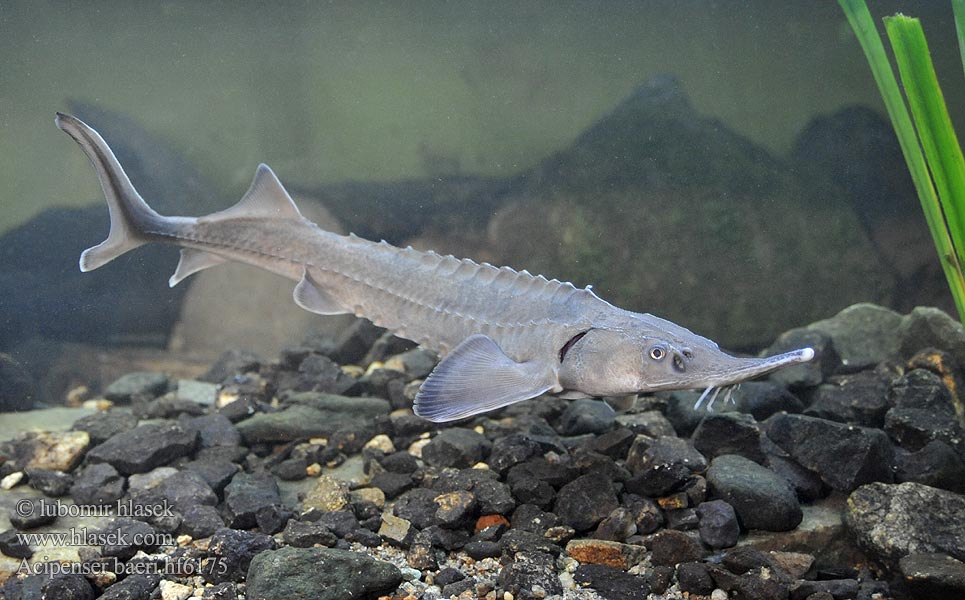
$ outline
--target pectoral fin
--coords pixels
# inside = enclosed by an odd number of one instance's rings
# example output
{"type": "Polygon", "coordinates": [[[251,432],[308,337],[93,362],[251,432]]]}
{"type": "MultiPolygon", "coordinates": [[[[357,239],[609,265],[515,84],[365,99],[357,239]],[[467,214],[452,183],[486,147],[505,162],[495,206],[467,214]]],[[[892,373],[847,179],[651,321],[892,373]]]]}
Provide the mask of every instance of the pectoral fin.
{"type": "Polygon", "coordinates": [[[415,400],[414,407],[415,414],[430,421],[441,422],[456,420],[532,398],[548,391],[559,391],[559,385],[555,371],[547,364],[536,361],[518,363],[504,353],[492,339],[484,335],[473,335],[462,342],[436,367],[423,384],[415,400]]]}

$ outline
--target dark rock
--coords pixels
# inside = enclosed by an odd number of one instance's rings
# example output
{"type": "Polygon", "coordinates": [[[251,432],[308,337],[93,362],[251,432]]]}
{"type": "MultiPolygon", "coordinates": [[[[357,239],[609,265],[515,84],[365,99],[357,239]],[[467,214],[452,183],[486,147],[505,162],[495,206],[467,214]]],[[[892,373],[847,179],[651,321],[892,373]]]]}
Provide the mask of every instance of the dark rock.
{"type": "Polygon", "coordinates": [[[160,576],[156,574],[133,574],[109,586],[98,600],[147,600],[151,597],[152,593],[158,586],[160,580],[160,576]]]}
{"type": "Polygon", "coordinates": [[[631,430],[624,427],[618,427],[600,435],[593,436],[585,446],[589,450],[609,457],[615,459],[621,459],[625,458],[636,436],[631,430]]]}
{"type": "Polygon", "coordinates": [[[326,512],[314,511],[304,516],[305,519],[310,520],[324,526],[330,530],[338,537],[344,537],[353,531],[357,530],[360,526],[359,522],[355,515],[350,511],[346,510],[326,512]]]}
{"type": "Polygon", "coordinates": [[[555,568],[555,561],[551,555],[540,552],[535,552],[528,554],[518,554],[507,563],[500,572],[498,578],[499,588],[513,594],[514,598],[522,600],[536,600],[555,595],[562,595],[563,590],[555,568]]]}
{"type": "Polygon", "coordinates": [[[859,582],[855,579],[833,579],[831,580],[808,580],[796,582],[790,585],[789,592],[790,600],[805,600],[815,594],[824,593],[837,600],[853,599],[857,596],[859,589],[859,582]]]}
{"type": "Polygon", "coordinates": [[[386,366],[393,368],[401,368],[405,374],[408,381],[426,378],[435,367],[439,360],[436,354],[423,348],[414,348],[396,355],[386,361],[386,366]]]}
{"type": "Polygon", "coordinates": [[[151,490],[153,494],[167,499],[172,506],[181,511],[191,506],[202,505],[215,506],[218,502],[218,498],[206,481],[199,473],[189,470],[183,470],[165,478],[151,490]]]}
{"type": "Polygon", "coordinates": [[[367,547],[377,547],[381,545],[383,541],[380,535],[367,529],[359,528],[345,535],[344,540],[351,543],[358,543],[367,547]]]}
{"type": "Polygon", "coordinates": [[[663,530],[646,538],[646,546],[652,553],[651,560],[654,565],[673,566],[682,563],[700,561],[705,554],[700,542],[690,535],[676,530],[663,530]]]}
{"type": "Polygon", "coordinates": [[[18,531],[14,529],[10,529],[0,533],[0,553],[13,558],[23,559],[32,557],[34,553],[27,544],[23,543],[18,535],[18,531]]]}
{"type": "Polygon", "coordinates": [[[600,434],[609,430],[614,425],[616,412],[603,401],[590,399],[580,399],[571,402],[561,416],[559,430],[562,435],[571,436],[586,434],[600,434]]]}
{"type": "Polygon", "coordinates": [[[0,593],[5,600],[42,600],[43,587],[50,579],[49,575],[39,574],[33,574],[23,578],[9,577],[0,589],[0,593]]]}
{"type": "Polygon", "coordinates": [[[216,493],[220,495],[239,469],[237,465],[224,459],[210,458],[199,454],[196,460],[181,464],[181,468],[185,471],[194,472],[201,476],[211,489],[216,493]]]}
{"type": "MultiPolygon", "coordinates": [[[[804,409],[804,405],[798,397],[789,391],[784,384],[771,381],[752,381],[743,383],[733,392],[733,397],[736,407],[736,412],[750,414],[756,421],[760,422],[779,412],[799,413],[804,409]]],[[[808,366],[809,362],[804,365],[795,365],[794,367],[808,366]]]]}
{"type": "Polygon", "coordinates": [[[603,565],[585,564],[579,566],[574,573],[574,579],[578,585],[594,589],[604,598],[608,600],[646,600],[649,596],[651,591],[649,583],[645,578],[630,574],[623,570],[603,565]]]}
{"type": "Polygon", "coordinates": [[[926,348],[934,348],[950,353],[959,365],[965,365],[965,333],[961,324],[940,309],[929,307],[920,306],[913,309],[902,321],[896,332],[900,338],[900,352],[903,357],[911,357],[919,351],[926,348]]]}
{"type": "Polygon", "coordinates": [[[249,372],[257,372],[262,359],[253,352],[241,350],[228,350],[221,355],[209,369],[205,375],[200,378],[203,381],[214,383],[222,383],[228,378],[237,374],[243,374],[249,372]]]}
{"type": "Polygon", "coordinates": [[[179,423],[187,432],[196,431],[199,436],[200,447],[205,448],[219,446],[239,446],[242,441],[240,433],[230,420],[222,414],[216,413],[202,416],[191,419],[182,419],[179,423]]]}
{"type": "Polygon", "coordinates": [[[465,468],[483,460],[493,445],[483,435],[473,430],[455,427],[443,430],[422,448],[422,457],[426,464],[434,466],[465,468]]]}
{"type": "Polygon", "coordinates": [[[114,519],[106,526],[98,532],[104,541],[101,547],[101,556],[117,558],[122,561],[129,561],[137,551],[151,552],[159,547],[163,542],[163,536],[159,534],[155,528],[145,522],[125,517],[114,519]]]}
{"type": "Polygon", "coordinates": [[[448,584],[442,589],[443,597],[445,598],[460,597],[474,589],[476,585],[474,579],[467,579],[448,584]]]}
{"type": "MultiPolygon", "coordinates": [[[[832,339],[827,333],[805,328],[796,328],[781,334],[773,344],[765,350],[764,355],[770,356],[802,348],[809,347],[815,350],[815,358],[806,363],[787,367],[779,370],[768,376],[771,380],[792,388],[811,387],[818,385],[841,367],[841,359],[834,347],[832,339]]],[[[747,410],[747,406],[738,399],[738,404],[742,411],[747,410]]],[[[755,414],[755,418],[762,419],[770,415],[759,416],[755,414]]],[[[797,412],[787,408],[788,412],[797,412]]],[[[746,384],[741,384],[742,391],[746,384]]]]}
{"type": "Polygon", "coordinates": [[[748,574],[738,577],[736,584],[732,591],[736,597],[748,600],[781,600],[789,597],[788,583],[778,580],[755,574],[748,574]]]}
{"type": "Polygon", "coordinates": [[[530,459],[510,469],[506,475],[506,481],[511,487],[524,480],[534,480],[546,483],[551,489],[560,487],[571,481],[580,474],[578,470],[570,464],[551,462],[543,457],[530,459]]]}
{"type": "Polygon", "coordinates": [[[84,576],[79,574],[64,574],[66,575],[57,576],[49,580],[43,587],[43,600],[93,600],[96,594],[92,586],[84,576]]]}
{"type": "Polygon", "coordinates": [[[699,531],[701,540],[711,548],[725,548],[733,546],[737,543],[740,533],[740,528],[736,513],[733,507],[725,501],[718,500],[701,503],[696,510],[699,520],[699,531]]]}
{"type": "Polygon", "coordinates": [[[476,560],[481,560],[485,558],[490,558],[499,557],[502,553],[501,545],[498,542],[479,540],[465,542],[463,549],[469,556],[476,560]]]}
{"type": "Polygon", "coordinates": [[[649,573],[647,578],[653,594],[664,594],[669,587],[674,575],[675,568],[663,565],[654,567],[649,573]]]}
{"type": "Polygon", "coordinates": [[[875,481],[892,481],[893,448],[886,435],[879,430],[862,428],[817,418],[798,415],[774,415],[766,425],[766,435],[800,465],[816,473],[832,488],[839,491],[849,491],[864,483],[875,481]]]}
{"type": "Polygon", "coordinates": [[[202,600],[238,600],[241,596],[237,584],[230,582],[224,582],[216,585],[205,587],[202,593],[202,600]]]}
{"type": "Polygon", "coordinates": [[[616,416],[616,421],[619,425],[628,429],[635,434],[656,438],[667,436],[673,437],[677,435],[672,424],[661,412],[654,410],[650,410],[639,413],[621,414],[616,416]]]}
{"type": "Polygon", "coordinates": [[[544,534],[549,528],[554,527],[560,524],[560,520],[558,516],[552,513],[542,511],[538,506],[530,504],[521,504],[514,512],[511,520],[512,528],[540,534],[544,534]]]}
{"type": "MultiPolygon", "coordinates": [[[[202,575],[208,583],[217,584],[228,581],[241,582],[249,571],[249,565],[257,555],[273,549],[277,546],[271,536],[224,528],[217,531],[211,538],[208,548],[208,554],[213,563],[217,568],[203,570],[202,575]]],[[[318,575],[318,570],[312,570],[313,574],[318,575]]],[[[249,574],[249,587],[251,582],[249,574]]]]}
{"type": "Polygon", "coordinates": [[[417,529],[424,529],[436,523],[436,512],[438,508],[434,498],[439,495],[437,491],[424,488],[416,488],[405,493],[396,500],[393,511],[396,516],[411,522],[417,529]]]}
{"type": "Polygon", "coordinates": [[[198,539],[208,537],[212,535],[217,531],[225,526],[224,522],[215,507],[206,505],[200,505],[196,506],[190,506],[181,510],[181,522],[178,529],[179,533],[190,535],[193,538],[198,539]]]}
{"type": "Polygon", "coordinates": [[[415,483],[411,475],[404,473],[399,473],[386,471],[376,474],[371,481],[371,486],[375,487],[383,491],[387,499],[392,499],[414,487],[415,483]]]}
{"type": "Polygon", "coordinates": [[[735,455],[726,455],[715,458],[707,472],[707,480],[713,494],[724,500],[734,508],[743,526],[748,529],[762,529],[768,531],[787,531],[793,529],[801,522],[803,515],[800,505],[794,493],[785,480],[766,468],[743,457],[735,455]]]}
{"type": "Polygon", "coordinates": [[[237,427],[246,443],[251,444],[262,442],[282,442],[314,437],[331,437],[337,433],[351,433],[362,439],[370,439],[375,432],[374,421],[390,412],[389,402],[378,398],[348,397],[317,392],[284,393],[282,410],[271,413],[260,413],[238,423],[237,427]]]}
{"type": "Polygon", "coordinates": [[[249,397],[242,396],[235,400],[218,408],[218,413],[227,418],[231,423],[238,423],[261,412],[265,409],[265,405],[261,404],[259,401],[249,397]]]}
{"type": "Polygon", "coordinates": [[[696,450],[709,459],[726,454],[734,454],[742,456],[761,464],[766,460],[761,447],[761,429],[753,417],[744,413],[728,412],[708,414],[701,422],[692,436],[692,442],[696,450]]]}
{"type": "Polygon", "coordinates": [[[803,414],[820,418],[867,427],[882,428],[886,412],[891,406],[889,399],[890,382],[871,370],[858,373],[834,377],[811,393],[811,403],[803,414]]]}
{"type": "Polygon", "coordinates": [[[123,496],[126,483],[125,478],[119,474],[117,470],[109,464],[103,463],[99,464],[89,464],[78,472],[70,489],[70,494],[76,504],[85,505],[99,505],[104,506],[113,504],[123,496]]]}
{"type": "Polygon", "coordinates": [[[138,419],[128,412],[114,410],[106,413],[98,413],[86,416],[73,423],[72,430],[79,431],[85,431],[89,434],[92,446],[99,445],[115,435],[137,427],[138,419]]]}
{"type": "Polygon", "coordinates": [[[73,483],[73,477],[70,475],[61,471],[44,469],[31,469],[27,468],[25,472],[28,478],[28,482],[30,486],[50,497],[58,497],[66,495],[69,491],[73,483]]]}
{"type": "Polygon", "coordinates": [[[614,510],[618,507],[618,501],[612,487],[610,480],[599,474],[591,473],[579,477],[561,488],[555,501],[554,511],[564,523],[571,526],[578,531],[586,531],[594,527],[614,510]]]}
{"type": "Polygon", "coordinates": [[[34,498],[32,499],[23,499],[17,502],[15,508],[10,509],[8,513],[10,524],[20,530],[27,530],[32,529],[49,524],[55,521],[57,517],[56,511],[42,498],[34,498]]]}
{"type": "Polygon", "coordinates": [[[601,521],[593,535],[593,538],[613,541],[622,542],[637,532],[634,511],[622,506],[615,509],[601,521]]]}
{"type": "Polygon", "coordinates": [[[406,563],[411,567],[423,571],[438,570],[438,563],[431,542],[429,534],[420,531],[415,537],[410,547],[406,553],[406,563]]]}
{"type": "Polygon", "coordinates": [[[256,522],[259,530],[264,533],[271,535],[277,533],[282,530],[295,515],[295,512],[284,506],[272,504],[261,507],[256,513],[256,522]]]}
{"type": "Polygon", "coordinates": [[[329,547],[334,547],[338,540],[337,536],[325,526],[317,523],[304,522],[295,520],[289,520],[283,532],[284,541],[289,545],[294,547],[305,548],[311,547],[317,544],[329,547]]]}
{"type": "Polygon", "coordinates": [[[443,527],[456,528],[464,526],[471,522],[476,515],[477,504],[475,495],[468,491],[455,491],[437,495],[434,500],[438,508],[435,514],[436,523],[443,527]]]}
{"type": "Polygon", "coordinates": [[[788,453],[778,446],[765,435],[762,439],[762,446],[767,457],[767,466],[787,481],[795,491],[800,500],[806,502],[825,497],[830,490],[818,474],[805,468],[793,460],[788,453]]]}
{"type": "Polygon", "coordinates": [[[430,526],[424,530],[429,537],[433,547],[440,548],[447,551],[457,550],[462,548],[471,538],[469,532],[464,530],[455,530],[442,528],[438,526],[430,526]]]}
{"type": "Polygon", "coordinates": [[[903,317],[892,310],[872,304],[860,303],[845,308],[833,317],[810,324],[807,329],[828,335],[841,360],[842,369],[849,371],[858,371],[870,368],[897,355],[900,344],[899,326],[903,324],[903,317]]]}
{"type": "Polygon", "coordinates": [[[385,362],[387,358],[412,350],[417,346],[413,341],[398,337],[389,332],[385,332],[374,342],[362,361],[361,366],[367,366],[374,362],[385,362]]]}
{"type": "Polygon", "coordinates": [[[965,496],[911,482],[894,485],[879,483],[866,484],[855,491],[849,496],[846,523],[857,544],[872,557],[885,563],[894,565],[907,554],[940,552],[965,561],[965,522],[960,518],[965,512],[965,496]]]}
{"type": "Polygon", "coordinates": [[[442,588],[443,588],[452,583],[466,579],[466,577],[462,572],[457,569],[449,567],[441,570],[433,578],[435,584],[442,588]]]}
{"type": "Polygon", "coordinates": [[[740,575],[753,571],[759,571],[763,568],[769,569],[777,576],[783,576],[782,572],[771,559],[767,553],[749,546],[742,546],[730,550],[725,553],[723,557],[722,564],[732,573],[740,575]]]}
{"type": "Polygon", "coordinates": [[[965,458],[965,431],[958,421],[951,394],[939,376],[923,369],[915,369],[898,379],[892,386],[890,397],[893,407],[886,414],[884,428],[889,436],[905,449],[914,451],[923,448],[929,441],[940,440],[952,447],[961,457],[965,458]]]}
{"type": "MultiPolygon", "coordinates": [[[[518,554],[523,554],[544,553],[556,556],[560,554],[561,550],[560,546],[555,543],[545,535],[540,535],[532,532],[509,529],[499,539],[499,544],[504,556],[510,556],[518,554]]],[[[476,537],[483,535],[481,531],[476,537]]]]}
{"type": "Polygon", "coordinates": [[[626,505],[633,513],[637,529],[637,533],[641,535],[647,535],[654,532],[664,525],[665,520],[662,511],[656,502],[648,498],[642,498],[631,494],[626,497],[624,501],[626,505]]]}
{"type": "Polygon", "coordinates": [[[333,394],[343,394],[357,384],[356,379],[342,370],[338,364],[328,357],[317,354],[310,354],[303,360],[298,369],[300,376],[293,388],[300,392],[310,391],[333,394]]]}
{"type": "Polygon", "coordinates": [[[385,329],[376,326],[366,319],[359,319],[340,332],[330,353],[329,357],[339,364],[358,364],[365,356],[379,338],[385,333],[385,329]]]}
{"type": "Polygon", "coordinates": [[[256,515],[258,510],[266,506],[282,504],[277,484],[274,478],[267,474],[256,474],[238,473],[225,488],[225,499],[224,506],[226,521],[230,527],[242,529],[253,528],[256,524],[256,515]]]}
{"type": "Polygon", "coordinates": [[[263,552],[254,559],[249,570],[247,584],[247,597],[260,600],[289,600],[300,598],[311,598],[319,600],[348,600],[370,598],[394,590],[403,580],[398,568],[389,563],[376,560],[362,554],[339,549],[321,548],[283,548],[278,550],[263,552]]]}
{"type": "Polygon", "coordinates": [[[155,399],[142,396],[136,396],[132,399],[131,406],[132,414],[140,420],[158,419],[189,418],[193,416],[197,417],[205,413],[204,407],[190,400],[184,399],[171,394],[167,394],[159,398],[155,399]]]}
{"type": "Polygon", "coordinates": [[[147,472],[156,467],[164,465],[193,451],[197,443],[198,436],[197,432],[189,432],[176,425],[145,424],[124,432],[116,434],[87,453],[87,460],[93,463],[108,463],[124,475],[147,472]]]}
{"type": "Polygon", "coordinates": [[[910,481],[933,487],[945,489],[961,494],[965,494],[965,464],[955,451],[945,443],[934,439],[917,451],[912,453],[900,452],[896,454],[896,469],[895,478],[897,482],[903,482],[910,481]]]}
{"type": "Polygon", "coordinates": [[[282,461],[271,468],[271,473],[280,479],[286,481],[299,481],[305,479],[307,475],[308,460],[304,457],[297,458],[290,458],[282,461]]]}
{"type": "Polygon", "coordinates": [[[387,455],[379,460],[379,464],[387,471],[397,473],[412,473],[417,470],[419,465],[417,459],[412,455],[405,451],[399,451],[387,455]]]}
{"type": "Polygon", "coordinates": [[[498,481],[498,475],[489,469],[461,469],[455,474],[443,474],[432,487],[441,492],[470,491],[474,494],[481,514],[508,514],[515,508],[516,504],[510,489],[506,484],[498,481]]]}
{"type": "Polygon", "coordinates": [[[633,474],[659,466],[667,466],[678,463],[684,465],[694,473],[704,471],[707,467],[707,459],[684,439],[673,437],[661,437],[653,440],[639,435],[627,455],[626,466],[633,474]]]}
{"type": "Polygon", "coordinates": [[[657,464],[642,470],[626,481],[625,487],[629,492],[643,496],[659,497],[681,489],[690,481],[692,473],[686,465],[679,463],[657,464]]]}
{"type": "Polygon", "coordinates": [[[147,372],[136,372],[124,375],[107,386],[103,394],[106,399],[119,403],[130,402],[134,396],[154,397],[159,396],[167,391],[169,383],[168,377],[161,373],[147,372]]]}
{"type": "Polygon", "coordinates": [[[944,554],[928,553],[914,553],[901,558],[899,562],[900,570],[907,585],[912,591],[916,598],[947,598],[965,596],[965,563],[944,554]]]}
{"type": "Polygon", "coordinates": [[[711,578],[703,564],[698,562],[686,562],[678,565],[676,571],[676,575],[681,591],[700,596],[708,595],[714,590],[715,586],[713,579],[711,578]]]}

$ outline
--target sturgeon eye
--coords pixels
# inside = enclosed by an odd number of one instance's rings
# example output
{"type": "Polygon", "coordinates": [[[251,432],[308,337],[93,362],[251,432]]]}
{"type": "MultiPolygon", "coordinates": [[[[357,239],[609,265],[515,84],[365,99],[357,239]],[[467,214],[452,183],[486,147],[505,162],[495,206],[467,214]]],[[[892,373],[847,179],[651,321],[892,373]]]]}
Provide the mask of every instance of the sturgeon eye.
{"type": "Polygon", "coordinates": [[[659,346],[655,346],[650,350],[649,354],[652,359],[656,361],[662,360],[665,356],[666,352],[663,348],[659,346]]]}

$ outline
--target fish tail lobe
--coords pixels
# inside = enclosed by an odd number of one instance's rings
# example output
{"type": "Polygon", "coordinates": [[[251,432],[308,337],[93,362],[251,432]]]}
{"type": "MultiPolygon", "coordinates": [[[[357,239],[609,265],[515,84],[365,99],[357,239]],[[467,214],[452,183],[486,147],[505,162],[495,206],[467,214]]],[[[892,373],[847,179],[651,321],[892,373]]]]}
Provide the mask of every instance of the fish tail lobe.
{"type": "Polygon", "coordinates": [[[110,231],[107,239],[100,244],[85,250],[80,257],[79,266],[83,273],[100,267],[123,254],[150,241],[144,233],[151,225],[164,219],[145,202],[134,187],[110,148],[101,136],[93,129],[76,117],[58,112],[55,121],[56,125],[78,143],[91,162],[96,172],[109,207],[110,219],[110,231]]]}

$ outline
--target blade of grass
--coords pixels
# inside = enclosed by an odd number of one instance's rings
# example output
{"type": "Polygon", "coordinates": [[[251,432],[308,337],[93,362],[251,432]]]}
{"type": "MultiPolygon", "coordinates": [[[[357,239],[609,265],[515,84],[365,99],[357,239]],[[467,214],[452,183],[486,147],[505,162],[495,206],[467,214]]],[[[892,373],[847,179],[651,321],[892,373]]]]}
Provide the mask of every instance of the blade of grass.
{"type": "Polygon", "coordinates": [[[965,324],[965,281],[927,165],[906,105],[872,18],[864,0],[838,0],[865,54],[881,94],[907,164],[932,236],[961,321],[965,324]]]}
{"type": "Polygon", "coordinates": [[[956,27],[956,29],[963,66],[965,69],[965,0],[951,0],[956,27]]]}
{"type": "Polygon", "coordinates": [[[901,15],[884,18],[886,30],[893,47],[900,75],[933,181],[946,219],[958,262],[965,262],[965,227],[965,161],[951,121],[930,55],[924,33],[919,20],[901,15]]]}

